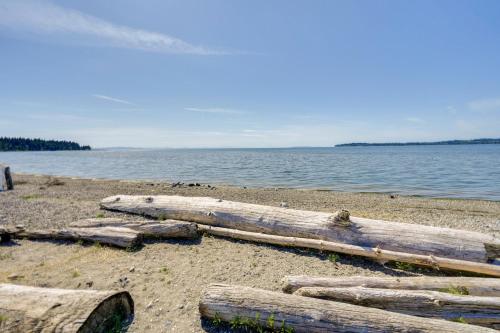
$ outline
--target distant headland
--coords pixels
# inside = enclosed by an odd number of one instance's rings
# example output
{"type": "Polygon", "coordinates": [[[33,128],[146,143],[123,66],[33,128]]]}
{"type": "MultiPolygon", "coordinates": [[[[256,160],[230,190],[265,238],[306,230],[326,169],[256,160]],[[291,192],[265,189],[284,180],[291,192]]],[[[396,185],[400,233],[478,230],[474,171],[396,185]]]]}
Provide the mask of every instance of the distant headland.
{"type": "Polygon", "coordinates": [[[340,144],[334,146],[336,147],[342,147],[375,146],[409,146],[432,145],[454,145],[477,144],[500,144],[500,139],[486,138],[481,138],[483,139],[461,140],[437,141],[435,142],[415,142],[393,143],[354,143],[340,144]]]}
{"type": "Polygon", "coordinates": [[[47,151],[70,150],[89,150],[92,148],[89,146],[83,146],[77,143],[70,141],[44,140],[40,139],[18,138],[14,138],[0,137],[0,151],[47,151]]]}

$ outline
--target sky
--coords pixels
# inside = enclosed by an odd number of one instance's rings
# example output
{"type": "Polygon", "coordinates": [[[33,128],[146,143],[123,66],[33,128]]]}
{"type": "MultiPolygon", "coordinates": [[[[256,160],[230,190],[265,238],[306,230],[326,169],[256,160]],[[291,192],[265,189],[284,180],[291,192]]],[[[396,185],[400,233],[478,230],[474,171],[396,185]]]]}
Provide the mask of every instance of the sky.
{"type": "Polygon", "coordinates": [[[268,147],[327,146],[349,142],[423,141],[500,137],[500,0],[387,1],[283,0],[105,0],[0,0],[0,135],[72,140],[95,147],[268,147]]]}

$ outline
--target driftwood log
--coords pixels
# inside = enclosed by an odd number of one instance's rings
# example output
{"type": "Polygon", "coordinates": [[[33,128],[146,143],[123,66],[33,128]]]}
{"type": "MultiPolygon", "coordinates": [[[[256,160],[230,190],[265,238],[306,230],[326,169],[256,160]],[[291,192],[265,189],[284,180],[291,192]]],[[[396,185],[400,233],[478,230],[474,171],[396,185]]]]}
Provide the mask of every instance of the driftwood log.
{"type": "Polygon", "coordinates": [[[370,248],[347,244],[312,239],[271,235],[259,233],[242,231],[234,229],[222,228],[203,225],[198,225],[198,230],[209,234],[226,237],[264,243],[295,247],[312,248],[324,251],[330,251],[353,255],[361,256],[373,259],[377,261],[397,261],[406,262],[418,265],[430,267],[438,269],[444,269],[471,272],[500,277],[500,266],[461,260],[415,254],[404,253],[392,251],[382,250],[378,248],[370,248]]]}
{"type": "Polygon", "coordinates": [[[469,332],[479,333],[496,331],[488,328],[436,319],[424,318],[343,303],[274,292],[246,287],[215,284],[209,286],[202,295],[199,306],[201,315],[208,318],[217,318],[224,321],[241,322],[268,327],[272,322],[275,329],[281,327],[292,328],[295,333],[306,332],[311,333],[320,332],[362,332],[366,333],[375,332],[425,332],[448,333],[469,332]]]}
{"type": "Polygon", "coordinates": [[[5,165],[0,164],[0,191],[13,190],[14,186],[12,178],[10,171],[10,167],[5,165]]]}
{"type": "Polygon", "coordinates": [[[352,217],[345,213],[341,214],[307,211],[228,201],[205,197],[155,196],[140,196],[118,195],[102,199],[101,208],[155,217],[162,217],[246,231],[277,235],[316,239],[401,252],[429,255],[480,262],[484,262],[500,257],[500,240],[490,235],[467,231],[393,222],[352,217]]]}
{"type": "Polygon", "coordinates": [[[500,297],[500,279],[490,278],[464,277],[434,277],[430,276],[412,277],[369,277],[361,276],[339,277],[321,277],[299,276],[286,276],[283,280],[283,292],[292,293],[301,288],[308,287],[337,288],[359,287],[408,290],[424,290],[441,291],[458,290],[469,295],[482,296],[489,296],[500,297]]]}
{"type": "Polygon", "coordinates": [[[20,227],[14,227],[12,228],[3,228],[0,233],[6,234],[11,238],[23,238],[37,240],[68,240],[77,241],[79,240],[91,242],[97,242],[102,244],[114,246],[122,248],[131,248],[142,244],[142,234],[138,231],[123,227],[109,227],[87,228],[73,228],[57,229],[35,230],[31,230],[20,227]]]}
{"type": "Polygon", "coordinates": [[[117,218],[92,218],[78,221],[71,223],[69,227],[86,228],[113,227],[123,227],[135,230],[141,233],[146,238],[194,238],[198,237],[197,224],[188,222],[175,220],[155,221],[128,221],[117,218]]]}
{"type": "Polygon", "coordinates": [[[390,311],[422,317],[437,318],[455,321],[459,320],[471,324],[494,328],[500,328],[500,297],[490,297],[459,295],[435,291],[383,289],[359,287],[339,288],[305,287],[297,290],[296,295],[336,301],[382,309],[390,311]]]}
{"type": "Polygon", "coordinates": [[[98,333],[111,331],[117,323],[130,317],[134,311],[134,303],[129,293],[125,291],[72,290],[44,288],[7,284],[0,284],[0,331],[18,333],[31,332],[98,333]]]}

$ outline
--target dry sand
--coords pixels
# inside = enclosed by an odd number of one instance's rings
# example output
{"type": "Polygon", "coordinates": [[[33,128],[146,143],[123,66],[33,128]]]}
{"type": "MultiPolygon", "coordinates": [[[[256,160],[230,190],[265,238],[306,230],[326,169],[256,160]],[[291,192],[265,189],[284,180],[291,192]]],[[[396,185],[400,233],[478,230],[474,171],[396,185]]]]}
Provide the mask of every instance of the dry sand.
{"type": "MultiPolygon", "coordinates": [[[[411,268],[403,271],[394,265],[382,265],[360,258],[341,255],[337,262],[328,261],[328,253],[292,249],[204,236],[196,241],[168,241],[147,243],[140,251],[133,252],[92,245],[83,245],[61,242],[40,242],[21,240],[7,246],[0,246],[0,282],[5,282],[59,288],[127,289],[132,295],[136,305],[135,318],[128,332],[192,332],[217,331],[208,323],[201,323],[197,307],[200,294],[206,285],[215,282],[244,285],[280,291],[282,276],[305,274],[321,276],[444,274],[436,271],[411,268]]],[[[79,219],[100,216],[124,216],[116,213],[101,211],[98,203],[103,197],[119,194],[173,194],[189,196],[209,196],[230,200],[279,206],[281,202],[287,202],[290,208],[332,212],[342,208],[347,209],[355,216],[472,230],[487,233],[500,233],[500,202],[436,199],[398,196],[394,198],[384,194],[360,194],[305,190],[275,189],[248,189],[233,187],[208,188],[207,186],[172,188],[171,184],[154,182],[134,182],[56,178],[62,181],[58,185],[45,176],[21,175],[15,174],[15,191],[0,192],[0,224],[22,224],[32,228],[61,227],[79,219]]],[[[125,216],[129,220],[137,217],[125,216]]]]}

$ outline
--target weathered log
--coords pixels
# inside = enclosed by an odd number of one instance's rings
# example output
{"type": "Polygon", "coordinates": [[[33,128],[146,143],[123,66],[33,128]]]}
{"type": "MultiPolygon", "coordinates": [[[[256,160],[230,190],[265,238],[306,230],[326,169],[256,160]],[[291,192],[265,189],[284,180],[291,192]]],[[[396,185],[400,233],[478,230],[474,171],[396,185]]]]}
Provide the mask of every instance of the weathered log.
{"type": "Polygon", "coordinates": [[[158,196],[137,196],[119,195],[106,198],[101,201],[101,208],[155,217],[163,216],[172,219],[189,221],[221,227],[232,228],[251,232],[316,239],[368,247],[376,247],[387,250],[444,257],[470,261],[485,262],[498,256],[495,249],[500,248],[500,240],[490,235],[467,231],[369,219],[329,213],[306,211],[227,201],[204,197],[158,196]]]}
{"type": "Polygon", "coordinates": [[[92,218],[78,221],[71,223],[69,227],[86,228],[109,227],[123,227],[135,230],[143,234],[144,238],[194,238],[198,237],[197,225],[194,223],[176,220],[154,221],[128,221],[118,218],[92,218]]]}
{"type": "Polygon", "coordinates": [[[373,259],[377,261],[395,261],[406,262],[418,265],[441,269],[471,272],[500,277],[500,266],[461,260],[415,254],[404,253],[392,251],[382,250],[378,248],[370,248],[353,245],[303,238],[279,236],[243,231],[232,229],[215,227],[202,225],[198,225],[198,230],[207,233],[214,235],[257,242],[286,246],[308,248],[312,248],[324,251],[330,251],[353,255],[361,256],[373,259]]]}
{"type": "Polygon", "coordinates": [[[129,293],[125,291],[68,290],[64,289],[41,288],[8,284],[0,284],[0,331],[18,333],[31,332],[98,333],[111,331],[117,323],[134,315],[134,303],[129,293]]]}
{"type": "Polygon", "coordinates": [[[466,277],[435,277],[431,276],[409,277],[370,277],[360,276],[338,277],[312,277],[311,276],[286,276],[283,280],[283,292],[291,293],[301,288],[308,287],[337,288],[359,287],[374,288],[409,290],[418,290],[449,291],[456,290],[470,295],[481,296],[489,296],[500,297],[500,279],[490,278],[466,277]]]}
{"type": "Polygon", "coordinates": [[[294,294],[301,296],[323,299],[382,309],[390,311],[422,317],[437,318],[455,321],[459,320],[471,324],[494,328],[500,328],[500,297],[490,297],[459,295],[435,291],[421,290],[404,290],[369,288],[361,287],[339,288],[305,287],[297,290],[294,294]]]}
{"type": "Polygon", "coordinates": [[[0,192],[2,191],[11,190],[14,188],[13,183],[12,177],[10,171],[10,167],[6,165],[0,164],[0,192]]]}
{"type": "Polygon", "coordinates": [[[100,227],[96,228],[72,228],[58,229],[36,230],[28,230],[21,228],[10,229],[9,232],[12,238],[23,238],[37,240],[70,240],[77,241],[79,240],[93,242],[124,248],[132,248],[141,244],[143,238],[141,233],[135,230],[123,227],[100,227]]]}
{"type": "Polygon", "coordinates": [[[201,298],[199,308],[201,315],[208,318],[216,318],[224,321],[236,323],[248,323],[253,326],[267,327],[272,323],[275,329],[281,327],[292,328],[295,333],[305,332],[362,332],[366,333],[375,332],[434,332],[439,333],[476,332],[496,332],[488,328],[436,319],[424,318],[343,303],[323,300],[239,286],[212,284],[206,289],[201,298]]]}

